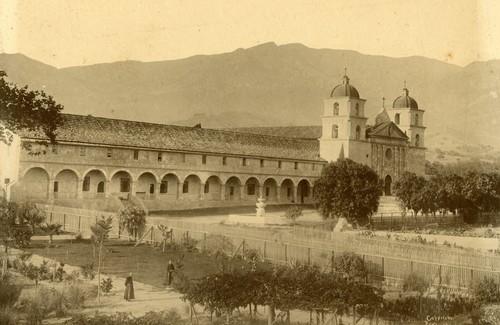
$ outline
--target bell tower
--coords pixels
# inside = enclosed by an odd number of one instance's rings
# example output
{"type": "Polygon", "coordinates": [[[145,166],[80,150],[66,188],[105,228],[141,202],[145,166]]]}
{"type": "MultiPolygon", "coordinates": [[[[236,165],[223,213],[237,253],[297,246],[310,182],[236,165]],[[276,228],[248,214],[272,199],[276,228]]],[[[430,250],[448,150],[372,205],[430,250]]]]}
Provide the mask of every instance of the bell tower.
{"type": "Polygon", "coordinates": [[[329,98],[324,99],[324,110],[322,118],[322,136],[320,139],[320,156],[329,161],[335,161],[340,158],[349,158],[361,163],[367,163],[366,158],[363,153],[364,144],[367,144],[366,135],[366,123],[367,119],[364,113],[364,107],[366,100],[360,98],[359,94],[355,87],[350,84],[350,80],[348,76],[344,75],[342,82],[333,89],[329,98]]]}

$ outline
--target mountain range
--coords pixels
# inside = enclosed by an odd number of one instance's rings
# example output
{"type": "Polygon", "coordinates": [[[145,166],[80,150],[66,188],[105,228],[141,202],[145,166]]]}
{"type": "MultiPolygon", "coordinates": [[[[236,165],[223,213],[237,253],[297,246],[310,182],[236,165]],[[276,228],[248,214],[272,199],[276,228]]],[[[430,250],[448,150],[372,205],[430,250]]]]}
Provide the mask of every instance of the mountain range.
{"type": "Polygon", "coordinates": [[[367,55],[348,50],[312,49],[300,44],[277,45],[272,42],[254,47],[216,55],[199,55],[183,59],[153,62],[126,61],[64,68],[58,69],[19,54],[0,54],[0,70],[6,71],[11,81],[19,85],[29,85],[29,89],[42,89],[65,107],[63,112],[168,124],[191,125],[201,123],[202,127],[217,128],[260,126],[281,126],[320,125],[324,100],[336,85],[341,83],[345,68],[352,84],[367,101],[365,106],[369,125],[382,106],[390,108],[394,99],[401,94],[405,81],[411,95],[425,111],[426,138],[427,146],[432,150],[468,152],[467,146],[484,148],[495,159],[500,156],[500,85],[499,80],[500,60],[477,62],[463,67],[432,59],[417,56],[401,58],[367,55]]]}

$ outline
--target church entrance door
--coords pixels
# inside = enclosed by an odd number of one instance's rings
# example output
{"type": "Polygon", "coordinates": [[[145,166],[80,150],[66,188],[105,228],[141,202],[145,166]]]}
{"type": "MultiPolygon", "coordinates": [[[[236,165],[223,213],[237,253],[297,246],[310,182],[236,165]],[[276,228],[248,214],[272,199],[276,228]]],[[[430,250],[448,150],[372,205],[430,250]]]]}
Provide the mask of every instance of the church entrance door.
{"type": "Polygon", "coordinates": [[[384,188],[385,196],[391,196],[391,187],[392,179],[390,175],[388,175],[385,177],[384,188]]]}

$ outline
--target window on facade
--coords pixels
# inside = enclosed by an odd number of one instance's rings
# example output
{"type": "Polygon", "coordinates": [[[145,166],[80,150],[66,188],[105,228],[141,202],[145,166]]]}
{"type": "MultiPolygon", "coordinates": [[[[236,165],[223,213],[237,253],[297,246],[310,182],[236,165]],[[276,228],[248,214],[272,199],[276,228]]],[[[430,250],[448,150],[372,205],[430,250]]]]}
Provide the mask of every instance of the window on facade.
{"type": "Polygon", "coordinates": [[[416,134],[415,139],[415,146],[418,147],[419,147],[420,138],[419,134],[416,134]]]}
{"type": "Polygon", "coordinates": [[[86,148],[84,147],[80,147],[80,156],[85,156],[86,154],[86,148]]]}
{"type": "Polygon", "coordinates": [[[419,123],[419,117],[417,113],[415,116],[415,125],[417,125],[418,127],[419,123]]]}
{"type": "Polygon", "coordinates": [[[208,182],[206,182],[204,186],[204,193],[209,193],[209,191],[210,183],[208,182]]]}
{"type": "Polygon", "coordinates": [[[83,182],[82,191],[89,191],[90,189],[90,177],[85,177],[83,182]]]}
{"type": "Polygon", "coordinates": [[[134,155],[133,156],[134,160],[138,160],[139,156],[139,150],[134,150],[134,155]]]}
{"type": "Polygon", "coordinates": [[[260,167],[264,167],[264,159],[261,159],[260,162],[260,167]]]}
{"type": "Polygon", "coordinates": [[[247,166],[247,160],[248,159],[244,158],[242,160],[242,166],[247,166]]]}
{"type": "Polygon", "coordinates": [[[112,148],[108,148],[107,151],[107,157],[112,157],[113,153],[113,152],[112,148]]]}
{"type": "Polygon", "coordinates": [[[222,165],[227,165],[227,157],[222,157],[222,165]]]}
{"type": "Polygon", "coordinates": [[[161,181],[160,186],[160,192],[161,194],[165,194],[168,193],[168,181],[161,181]]]}
{"type": "Polygon", "coordinates": [[[230,196],[234,196],[234,188],[235,190],[234,186],[230,186],[229,190],[229,194],[230,196]]]}
{"type": "Polygon", "coordinates": [[[149,191],[150,194],[154,194],[155,190],[155,184],[150,184],[149,191]]]}
{"type": "Polygon", "coordinates": [[[298,169],[298,162],[295,162],[294,165],[294,169],[298,169]]]}
{"type": "Polygon", "coordinates": [[[360,126],[358,126],[356,127],[355,136],[356,140],[359,140],[361,137],[361,131],[360,126]]]}
{"type": "Polygon", "coordinates": [[[59,182],[58,181],[54,181],[54,188],[53,192],[57,193],[58,192],[58,188],[59,182]]]}
{"type": "Polygon", "coordinates": [[[289,187],[287,189],[287,197],[291,197],[292,195],[292,189],[293,188],[289,187]]]}
{"type": "Polygon", "coordinates": [[[278,168],[282,168],[282,161],[278,161],[278,168]]]}
{"type": "Polygon", "coordinates": [[[120,192],[130,192],[130,179],[128,178],[121,178],[120,181],[120,192]]]}
{"type": "Polygon", "coordinates": [[[355,108],[355,116],[359,116],[359,105],[360,104],[356,103],[355,108]]]}
{"type": "Polygon", "coordinates": [[[183,193],[189,193],[189,181],[184,181],[183,186],[183,193]]]}
{"type": "Polygon", "coordinates": [[[206,164],[207,162],[207,156],[206,155],[202,155],[202,164],[206,164]]]}
{"type": "Polygon", "coordinates": [[[162,154],[160,151],[157,156],[158,163],[159,162],[163,161],[162,160],[162,154]]]}
{"type": "Polygon", "coordinates": [[[97,193],[103,193],[104,191],[104,182],[102,181],[98,183],[97,186],[97,193]]]}
{"type": "Polygon", "coordinates": [[[401,114],[397,113],[395,115],[394,121],[395,119],[395,124],[398,125],[400,124],[400,115],[401,114]]]}
{"type": "Polygon", "coordinates": [[[332,138],[338,138],[338,127],[337,125],[333,125],[332,128],[332,138]]]}
{"type": "Polygon", "coordinates": [[[266,187],[265,192],[265,194],[267,197],[270,196],[270,187],[266,187]]]}
{"type": "Polygon", "coordinates": [[[58,147],[55,143],[53,146],[52,144],[52,154],[58,154],[58,147]]]}
{"type": "Polygon", "coordinates": [[[392,158],[392,151],[389,147],[386,151],[385,155],[387,160],[391,160],[392,158]]]}
{"type": "Polygon", "coordinates": [[[247,195],[255,195],[255,184],[248,184],[247,187],[247,195]]]}
{"type": "Polygon", "coordinates": [[[339,115],[339,105],[336,101],[336,103],[334,103],[333,115],[339,115]]]}

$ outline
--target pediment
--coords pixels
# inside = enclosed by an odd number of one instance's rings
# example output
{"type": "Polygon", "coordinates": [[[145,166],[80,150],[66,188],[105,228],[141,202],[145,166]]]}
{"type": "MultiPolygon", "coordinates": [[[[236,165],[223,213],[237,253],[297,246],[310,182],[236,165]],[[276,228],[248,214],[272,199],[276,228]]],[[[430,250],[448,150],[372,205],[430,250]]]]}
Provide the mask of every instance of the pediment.
{"type": "Polygon", "coordinates": [[[386,122],[379,124],[372,127],[369,130],[368,136],[371,137],[380,137],[398,139],[404,140],[408,140],[408,138],[406,134],[396,125],[392,122],[386,122]]]}

